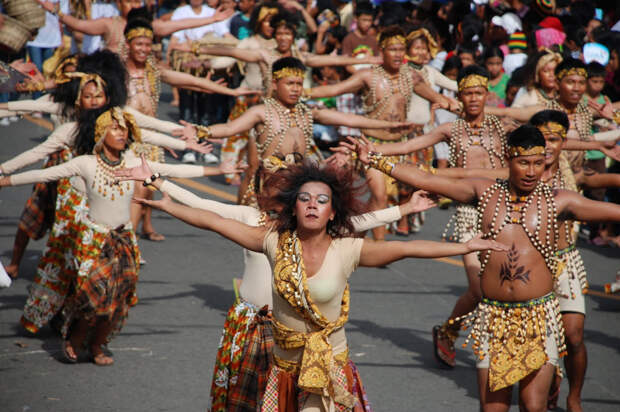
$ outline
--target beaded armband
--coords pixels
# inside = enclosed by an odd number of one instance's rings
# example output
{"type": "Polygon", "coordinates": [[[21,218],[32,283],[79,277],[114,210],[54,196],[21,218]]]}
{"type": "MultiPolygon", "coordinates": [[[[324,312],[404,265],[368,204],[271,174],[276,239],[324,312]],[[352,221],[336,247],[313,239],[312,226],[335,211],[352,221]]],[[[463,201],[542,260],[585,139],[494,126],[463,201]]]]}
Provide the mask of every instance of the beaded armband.
{"type": "Polygon", "coordinates": [[[369,162],[369,166],[382,172],[390,176],[395,164],[389,161],[380,153],[374,152],[370,152],[368,155],[369,162]]]}
{"type": "Polygon", "coordinates": [[[191,43],[191,53],[195,55],[199,55],[200,53],[200,43],[197,41],[195,41],[191,43]]]}
{"type": "Polygon", "coordinates": [[[615,110],[613,113],[613,120],[616,124],[620,124],[620,110],[615,110]]]}
{"type": "Polygon", "coordinates": [[[196,136],[199,140],[202,139],[208,139],[212,138],[212,134],[211,130],[208,126],[196,125],[196,136]]]}
{"type": "Polygon", "coordinates": [[[156,173],[151,176],[146,178],[143,183],[142,183],[144,187],[146,187],[152,184],[153,182],[161,177],[160,173],[156,173]]]}

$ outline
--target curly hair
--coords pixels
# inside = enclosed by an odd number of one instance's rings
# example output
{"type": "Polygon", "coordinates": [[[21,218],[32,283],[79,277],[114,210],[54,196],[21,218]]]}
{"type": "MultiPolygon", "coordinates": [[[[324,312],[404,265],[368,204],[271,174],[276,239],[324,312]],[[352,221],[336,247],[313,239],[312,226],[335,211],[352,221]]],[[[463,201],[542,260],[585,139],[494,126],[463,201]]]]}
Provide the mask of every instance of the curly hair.
{"type": "Polygon", "coordinates": [[[307,160],[300,164],[289,167],[268,176],[264,182],[264,188],[279,188],[277,194],[271,196],[267,195],[265,189],[258,197],[262,210],[267,211],[277,210],[278,214],[275,220],[275,228],[280,233],[297,228],[297,220],[294,214],[299,190],[305,184],[311,182],[322,182],[331,188],[331,204],[334,215],[334,219],[328,222],[326,230],[334,238],[351,236],[355,231],[350,218],[360,214],[364,211],[364,205],[359,198],[366,190],[366,183],[355,184],[355,176],[352,169],[333,167],[329,165],[321,166],[314,162],[307,160]]]}
{"type": "Polygon", "coordinates": [[[270,20],[270,24],[274,31],[274,37],[276,32],[279,26],[284,26],[292,31],[293,35],[296,36],[297,34],[297,30],[299,25],[299,21],[295,15],[285,10],[282,10],[277,14],[270,20]]]}
{"type": "Polygon", "coordinates": [[[125,66],[121,60],[119,55],[108,50],[100,50],[89,55],[82,57],[78,63],[77,71],[87,73],[96,73],[106,82],[105,93],[108,100],[105,106],[108,109],[115,106],[124,107],[126,104],[128,92],[127,88],[128,74],[125,66]]]}

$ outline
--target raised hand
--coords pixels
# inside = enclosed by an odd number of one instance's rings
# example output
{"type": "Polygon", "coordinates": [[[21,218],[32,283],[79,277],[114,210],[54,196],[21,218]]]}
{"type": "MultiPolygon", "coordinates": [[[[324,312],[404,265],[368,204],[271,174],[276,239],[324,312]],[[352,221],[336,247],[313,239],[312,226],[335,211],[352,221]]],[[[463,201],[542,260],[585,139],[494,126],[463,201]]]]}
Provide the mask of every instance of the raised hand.
{"type": "Polygon", "coordinates": [[[54,3],[48,1],[38,0],[37,1],[41,7],[47,11],[47,12],[54,13],[55,5],[54,3]]]}
{"type": "Polygon", "coordinates": [[[143,181],[147,178],[153,175],[153,172],[148,164],[148,163],[144,154],[141,154],[141,165],[136,167],[130,168],[126,168],[120,169],[114,172],[115,177],[120,181],[132,180],[137,181],[143,181]]]}
{"type": "Polygon", "coordinates": [[[469,251],[472,252],[482,251],[489,250],[497,252],[507,252],[509,249],[509,247],[502,243],[498,242],[494,240],[490,240],[482,239],[482,234],[479,234],[467,242],[466,241],[466,246],[469,251]]]}
{"type": "Polygon", "coordinates": [[[233,9],[225,9],[221,7],[218,7],[215,12],[213,16],[217,22],[222,21],[227,19],[232,16],[235,12],[235,10],[233,9]]]}

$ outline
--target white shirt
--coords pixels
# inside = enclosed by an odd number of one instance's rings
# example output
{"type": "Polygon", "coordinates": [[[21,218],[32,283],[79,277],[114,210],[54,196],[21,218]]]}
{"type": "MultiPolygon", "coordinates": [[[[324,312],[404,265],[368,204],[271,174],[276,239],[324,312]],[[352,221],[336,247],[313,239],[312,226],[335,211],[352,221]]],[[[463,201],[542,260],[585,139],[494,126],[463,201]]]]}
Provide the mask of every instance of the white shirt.
{"type": "MultiPolygon", "coordinates": [[[[39,28],[37,36],[33,41],[27,42],[27,46],[43,48],[55,48],[61,46],[62,42],[62,37],[58,17],[48,12],[45,12],[46,16],[45,24],[43,27],[39,28]]],[[[69,4],[68,0],[51,0],[52,3],[60,3],[61,9],[63,13],[69,14],[69,4]]]]}
{"type": "MultiPolygon", "coordinates": [[[[91,7],[91,19],[118,17],[120,14],[114,3],[94,3],[91,7]]],[[[91,54],[98,50],[102,47],[103,41],[102,36],[83,35],[82,52],[86,54],[91,54]]]]}
{"type": "MultiPolygon", "coordinates": [[[[204,18],[213,16],[215,14],[215,10],[203,4],[199,14],[196,14],[189,4],[178,8],[174,11],[171,20],[174,21],[189,18],[204,18]]],[[[187,29],[175,32],[173,35],[178,41],[195,40],[199,40],[206,34],[209,32],[213,32],[215,24],[207,25],[191,29],[187,29]]]]}

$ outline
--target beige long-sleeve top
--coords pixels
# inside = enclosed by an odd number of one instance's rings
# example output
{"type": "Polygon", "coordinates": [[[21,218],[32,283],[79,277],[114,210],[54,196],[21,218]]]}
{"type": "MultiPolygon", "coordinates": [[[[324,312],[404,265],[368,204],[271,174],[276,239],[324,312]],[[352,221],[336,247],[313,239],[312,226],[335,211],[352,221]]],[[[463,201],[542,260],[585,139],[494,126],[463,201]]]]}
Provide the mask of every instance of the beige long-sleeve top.
{"type": "MultiPolygon", "coordinates": [[[[62,111],[62,106],[58,103],[53,102],[50,95],[45,95],[40,98],[35,100],[20,100],[8,102],[9,115],[14,115],[15,113],[38,112],[60,115],[62,111]]],[[[150,129],[156,131],[169,134],[175,130],[183,127],[178,124],[173,122],[161,120],[151,116],[146,115],[135,109],[129,106],[125,106],[123,110],[133,115],[138,125],[142,128],[150,129]]],[[[2,117],[4,111],[0,111],[0,117],[2,117]]]]}
{"type": "MultiPolygon", "coordinates": [[[[22,168],[42,160],[47,156],[57,151],[67,148],[71,149],[74,145],[76,136],[77,126],[77,122],[69,122],[61,125],[53,131],[51,135],[42,143],[1,164],[0,167],[5,174],[10,174],[22,168]]],[[[154,131],[141,129],[142,141],[158,146],[166,147],[175,150],[185,150],[187,145],[185,141],[168,136],[154,131]]]]}
{"type": "MultiPolygon", "coordinates": [[[[430,111],[431,103],[427,100],[413,92],[411,99],[407,120],[414,122],[417,124],[428,124],[431,119],[431,113],[430,111]]],[[[421,70],[421,74],[431,87],[438,86],[438,87],[456,92],[457,90],[457,85],[456,81],[449,79],[440,72],[431,66],[425,65],[421,70]]]]}
{"type": "MultiPolygon", "coordinates": [[[[99,166],[95,155],[82,155],[62,164],[44,169],[34,170],[10,176],[10,185],[20,185],[53,181],[74,176],[79,176],[85,181],[85,190],[89,204],[89,215],[91,220],[98,224],[110,228],[114,228],[130,222],[130,205],[133,194],[134,186],[133,182],[125,185],[126,189],[121,196],[117,192],[113,201],[110,196],[104,197],[98,190],[99,182],[95,182],[96,173],[99,166]]],[[[205,175],[203,166],[185,165],[177,165],[149,162],[150,168],[164,176],[187,177],[197,177],[205,175]]],[[[135,167],[141,165],[141,160],[128,151],[125,157],[125,167],[135,167]]]]}
{"type": "MultiPolygon", "coordinates": [[[[272,272],[269,262],[264,254],[251,251],[244,249],[244,260],[245,266],[241,286],[239,291],[242,298],[258,307],[266,305],[272,306],[271,281],[272,272]]],[[[191,207],[211,211],[223,217],[239,221],[251,226],[259,226],[261,212],[253,207],[227,204],[202,198],[189,191],[184,189],[166,180],[161,187],[161,191],[167,193],[176,200],[191,207]]],[[[400,207],[392,207],[351,218],[356,231],[360,232],[393,222],[401,218],[400,207]]]]}

